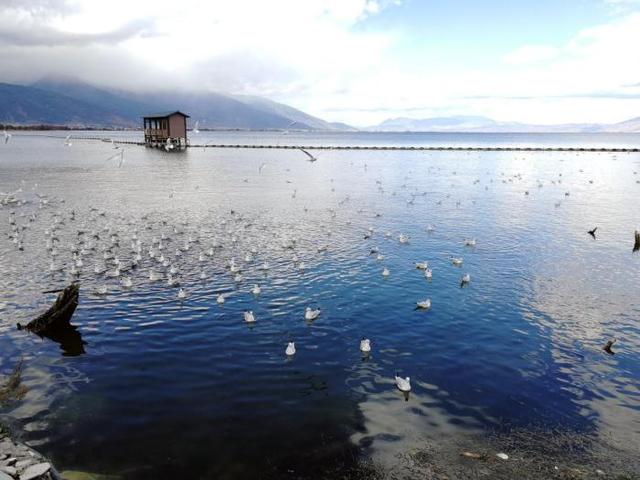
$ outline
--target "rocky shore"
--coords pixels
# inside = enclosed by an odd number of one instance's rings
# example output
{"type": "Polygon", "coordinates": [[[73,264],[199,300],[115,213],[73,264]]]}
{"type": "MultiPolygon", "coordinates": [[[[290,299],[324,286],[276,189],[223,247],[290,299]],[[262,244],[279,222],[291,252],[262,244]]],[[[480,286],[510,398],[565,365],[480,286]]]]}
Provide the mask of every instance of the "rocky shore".
{"type": "Polygon", "coordinates": [[[62,478],[48,460],[37,452],[25,445],[15,442],[9,437],[8,433],[0,427],[0,480],[62,480],[62,478]]]}

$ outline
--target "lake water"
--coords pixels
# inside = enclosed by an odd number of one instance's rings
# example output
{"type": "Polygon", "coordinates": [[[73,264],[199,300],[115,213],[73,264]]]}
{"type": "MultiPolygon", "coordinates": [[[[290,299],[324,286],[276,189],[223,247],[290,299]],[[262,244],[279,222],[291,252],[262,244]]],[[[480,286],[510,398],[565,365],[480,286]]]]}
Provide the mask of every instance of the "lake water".
{"type": "MultiPolygon", "coordinates": [[[[109,143],[76,139],[64,146],[65,133],[17,134],[0,148],[0,189],[25,202],[0,208],[0,368],[5,374],[23,356],[26,398],[1,412],[20,431],[23,439],[52,458],[58,468],[118,473],[124,478],[320,478],[368,458],[387,471],[403,471],[403,455],[431,443],[454,441],[476,433],[535,427],[587,434],[634,458],[640,448],[640,254],[632,254],[634,230],[640,226],[640,153],[321,151],[313,164],[296,150],[191,149],[180,154],[126,145],[121,168],[109,143]],[[72,319],[80,334],[61,344],[15,328],[45,310],[56,296],[41,293],[70,283],[74,249],[82,250],[80,303],[72,319]],[[128,268],[134,258],[137,238],[142,258],[137,268],[121,273],[132,280],[131,288],[122,287],[120,279],[94,273],[95,265],[116,269],[108,251],[128,268]],[[412,390],[408,400],[394,386],[394,374],[411,377],[412,390]],[[179,287],[166,284],[171,266],[188,297],[178,299],[179,287]],[[361,337],[371,338],[372,352],[365,358],[358,349],[361,337]],[[414,264],[427,260],[434,275],[429,282],[414,264]],[[320,307],[319,319],[305,322],[305,307],[320,307]],[[615,355],[603,353],[602,344],[616,336],[615,355]],[[18,228],[23,251],[10,238],[12,220],[18,228]],[[227,266],[233,258],[243,278],[237,282],[227,266]],[[294,341],[298,352],[290,359],[284,354],[287,341],[294,341]],[[416,301],[431,298],[431,310],[416,310],[416,301]],[[255,325],[242,321],[246,309],[254,311],[255,325]],[[476,246],[464,246],[464,238],[476,238],[476,246]],[[463,258],[462,266],[453,266],[451,256],[463,258]],[[596,240],[586,232],[597,225],[596,240]],[[472,282],[460,286],[466,272],[472,282]],[[151,270],[162,279],[149,281],[151,270]]],[[[346,134],[203,132],[191,142],[350,145],[640,146],[640,135],[346,134]]],[[[74,136],[93,135],[136,140],[140,132],[74,132],[74,136]]]]}

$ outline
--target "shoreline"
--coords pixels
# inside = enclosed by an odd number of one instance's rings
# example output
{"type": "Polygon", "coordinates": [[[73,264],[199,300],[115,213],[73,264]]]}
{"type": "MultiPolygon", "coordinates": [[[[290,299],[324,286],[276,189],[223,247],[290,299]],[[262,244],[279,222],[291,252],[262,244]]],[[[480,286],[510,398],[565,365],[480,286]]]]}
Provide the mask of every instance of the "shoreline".
{"type": "Polygon", "coordinates": [[[47,458],[32,448],[22,443],[13,440],[8,429],[0,424],[0,480],[63,480],[55,468],[47,458]]]}

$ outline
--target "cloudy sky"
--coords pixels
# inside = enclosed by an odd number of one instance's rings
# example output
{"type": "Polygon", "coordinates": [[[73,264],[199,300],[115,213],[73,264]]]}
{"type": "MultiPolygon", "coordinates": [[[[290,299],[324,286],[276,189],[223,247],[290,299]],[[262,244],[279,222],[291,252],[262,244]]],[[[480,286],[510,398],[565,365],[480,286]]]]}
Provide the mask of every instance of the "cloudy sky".
{"type": "Polygon", "coordinates": [[[142,0],[0,0],[0,82],[28,83],[47,76],[75,77],[100,86],[133,89],[181,88],[266,96],[331,121],[342,121],[358,126],[375,124],[387,118],[401,116],[417,118],[452,115],[484,115],[500,120],[546,124],[572,122],[614,122],[640,116],[640,0],[142,0]]]}

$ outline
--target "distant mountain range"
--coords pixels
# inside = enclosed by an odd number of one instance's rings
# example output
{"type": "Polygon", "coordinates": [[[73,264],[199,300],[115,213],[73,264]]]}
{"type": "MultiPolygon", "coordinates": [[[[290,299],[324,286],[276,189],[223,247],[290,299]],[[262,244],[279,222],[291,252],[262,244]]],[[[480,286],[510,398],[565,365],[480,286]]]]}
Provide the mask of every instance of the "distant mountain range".
{"type": "MultiPolygon", "coordinates": [[[[78,81],[66,79],[47,79],[28,85],[19,85],[0,83],[0,124],[15,125],[55,125],[71,127],[118,128],[140,128],[142,115],[159,111],[180,110],[192,116],[189,123],[193,126],[197,120],[200,129],[242,129],[249,130],[282,129],[328,131],[356,131],[354,127],[341,123],[330,123],[289,106],[259,97],[196,92],[190,93],[175,91],[148,93],[138,93],[98,88],[78,81]]],[[[500,122],[483,116],[449,116],[421,119],[400,117],[386,120],[377,125],[360,129],[366,131],[412,132],[568,132],[596,133],[601,132],[627,132],[640,133],[640,117],[614,124],[580,124],[534,125],[512,122],[500,122]]]]}
{"type": "Polygon", "coordinates": [[[536,125],[513,122],[499,122],[489,118],[480,116],[451,116],[422,119],[416,119],[400,117],[386,120],[375,126],[365,128],[369,131],[416,132],[472,132],[505,133],[594,133],[603,132],[640,133],[640,117],[614,124],[572,124],[536,125]]]}
{"type": "Polygon", "coordinates": [[[168,110],[180,110],[190,115],[192,125],[197,121],[200,129],[277,129],[316,130],[354,130],[346,124],[330,123],[289,106],[258,97],[225,95],[216,93],[185,93],[181,92],[139,93],[101,89],[80,82],[64,80],[43,80],[27,86],[0,83],[0,124],[25,125],[51,124],[78,127],[136,128],[141,126],[143,115],[168,110]]]}

